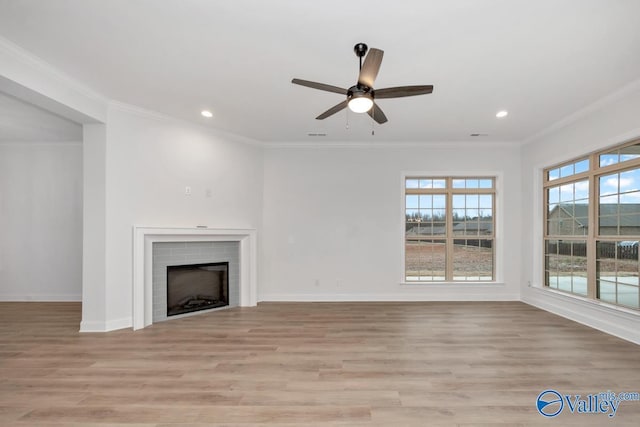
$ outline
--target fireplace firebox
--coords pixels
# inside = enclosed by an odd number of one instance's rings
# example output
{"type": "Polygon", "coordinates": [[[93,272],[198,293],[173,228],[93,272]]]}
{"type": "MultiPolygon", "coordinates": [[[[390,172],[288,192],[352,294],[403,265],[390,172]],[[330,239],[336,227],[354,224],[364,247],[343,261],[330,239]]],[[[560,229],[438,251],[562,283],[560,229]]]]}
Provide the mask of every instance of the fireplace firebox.
{"type": "Polygon", "coordinates": [[[218,262],[216,263],[196,264],[172,266],[167,266],[167,316],[171,316],[226,306],[229,305],[228,262],[218,262]]]}

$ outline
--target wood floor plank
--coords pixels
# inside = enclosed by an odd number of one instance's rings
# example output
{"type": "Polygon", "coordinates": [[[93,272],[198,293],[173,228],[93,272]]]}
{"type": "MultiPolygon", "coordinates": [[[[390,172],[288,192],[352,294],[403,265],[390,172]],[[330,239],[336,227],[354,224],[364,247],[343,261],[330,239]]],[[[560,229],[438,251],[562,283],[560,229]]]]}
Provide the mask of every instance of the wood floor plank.
{"type": "Polygon", "coordinates": [[[438,426],[457,427],[490,426],[548,426],[550,421],[566,426],[640,425],[640,402],[623,402],[613,422],[604,415],[561,414],[557,419],[547,420],[536,411],[535,402],[539,392],[552,388],[564,393],[585,395],[609,390],[640,392],[640,347],[519,302],[470,302],[390,303],[263,303],[254,308],[234,308],[158,323],[139,331],[124,330],[103,334],[79,334],[80,303],[0,303],[0,426],[238,426],[438,426]]]}

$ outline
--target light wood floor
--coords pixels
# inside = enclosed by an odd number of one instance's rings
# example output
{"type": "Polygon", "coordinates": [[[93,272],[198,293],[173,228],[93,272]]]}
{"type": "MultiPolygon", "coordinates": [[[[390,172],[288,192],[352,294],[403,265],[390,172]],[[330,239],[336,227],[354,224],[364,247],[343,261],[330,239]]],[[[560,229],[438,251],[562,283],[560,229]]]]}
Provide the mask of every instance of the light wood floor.
{"type": "Polygon", "coordinates": [[[264,303],[255,308],[235,308],[156,324],[141,331],[126,330],[103,334],[79,334],[80,310],[79,303],[0,303],[0,424],[13,426],[132,425],[248,426],[253,425],[499,426],[640,425],[640,402],[623,402],[612,420],[603,415],[581,415],[564,412],[555,419],[546,419],[536,412],[535,401],[541,391],[551,388],[567,394],[586,394],[607,391],[640,391],[640,347],[521,303],[264,303]]]}

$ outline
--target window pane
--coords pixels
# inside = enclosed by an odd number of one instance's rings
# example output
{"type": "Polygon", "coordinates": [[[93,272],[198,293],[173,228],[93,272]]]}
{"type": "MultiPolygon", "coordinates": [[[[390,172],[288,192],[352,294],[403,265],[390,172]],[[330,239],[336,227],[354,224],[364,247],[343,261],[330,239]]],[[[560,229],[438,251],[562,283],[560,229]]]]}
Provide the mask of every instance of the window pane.
{"type": "Polygon", "coordinates": [[[618,304],[632,308],[639,308],[639,288],[637,285],[637,277],[631,277],[627,278],[630,282],[636,283],[634,285],[629,285],[618,283],[617,290],[617,294],[618,304]]]}
{"type": "Polygon", "coordinates": [[[418,188],[419,186],[419,181],[415,179],[407,179],[406,182],[406,187],[404,188],[413,189],[418,188]]]}
{"type": "Polygon", "coordinates": [[[635,169],[599,177],[600,193],[598,212],[599,234],[610,236],[614,235],[625,236],[623,235],[635,236],[640,235],[640,192],[638,189],[640,186],[640,169],[635,169]]]}
{"type": "Polygon", "coordinates": [[[600,167],[603,167],[618,163],[618,154],[616,153],[610,154],[612,153],[608,154],[603,154],[599,156],[600,158],[600,167]]]}
{"type": "Polygon", "coordinates": [[[479,198],[479,207],[485,209],[491,209],[493,206],[493,196],[491,195],[480,195],[479,198]]]}
{"type": "Polygon", "coordinates": [[[560,200],[561,202],[565,201],[570,201],[574,200],[574,184],[572,183],[570,184],[562,185],[560,188],[560,200]]]}
{"type": "Polygon", "coordinates": [[[583,181],[580,181],[575,183],[574,187],[575,195],[575,200],[584,200],[588,199],[589,193],[589,185],[587,180],[583,181]]]}
{"type": "Polygon", "coordinates": [[[465,195],[454,195],[452,196],[453,208],[456,209],[464,209],[466,206],[466,199],[465,195]]]}
{"type": "Polygon", "coordinates": [[[488,281],[493,280],[493,240],[466,239],[466,240],[459,239],[454,240],[453,279],[463,281],[488,281]]]}
{"type": "Polygon", "coordinates": [[[408,224],[419,223],[420,221],[420,217],[419,210],[417,209],[406,209],[405,212],[406,223],[408,224]]]}
{"type": "Polygon", "coordinates": [[[491,179],[482,179],[480,180],[479,181],[479,188],[483,188],[484,189],[489,188],[493,188],[493,180],[491,179]]]}
{"type": "Polygon", "coordinates": [[[573,175],[573,164],[569,165],[567,165],[560,168],[560,177],[566,177],[572,175],[573,175]]]}
{"type": "Polygon", "coordinates": [[[470,194],[465,196],[466,198],[466,207],[469,208],[477,208],[479,205],[479,195],[475,194],[470,194]]]}
{"type": "Polygon", "coordinates": [[[600,166],[602,167],[638,158],[640,157],[640,143],[634,145],[612,150],[606,153],[600,155],[600,166]]]}
{"type": "Polygon", "coordinates": [[[638,251],[639,241],[597,241],[597,271],[597,297],[602,301],[634,308],[639,308],[638,285],[639,272],[638,251]]]}
{"type": "Polygon", "coordinates": [[[589,161],[590,160],[586,159],[575,163],[575,172],[576,174],[588,171],[589,167],[589,161]]]}
{"type": "Polygon", "coordinates": [[[465,188],[465,180],[463,179],[453,179],[453,188],[465,188]]]}
{"type": "Polygon", "coordinates": [[[446,253],[444,240],[417,240],[415,241],[407,241],[405,245],[405,269],[407,281],[440,281],[445,280],[445,259],[446,253]]]}
{"type": "Polygon", "coordinates": [[[599,182],[600,191],[599,192],[600,196],[610,195],[618,193],[618,174],[614,174],[612,175],[608,175],[600,177],[599,182]]]}
{"type": "Polygon", "coordinates": [[[563,291],[581,295],[587,295],[587,259],[586,240],[567,241],[565,240],[548,240],[545,246],[545,285],[563,291]]]}
{"type": "Polygon", "coordinates": [[[434,182],[430,179],[421,179],[419,182],[419,187],[422,188],[432,188],[432,182],[434,182]]]}
{"type": "Polygon", "coordinates": [[[431,195],[420,195],[419,198],[419,207],[422,208],[431,208],[432,206],[432,200],[433,196],[431,195]]]}
{"type": "Polygon", "coordinates": [[[435,208],[442,209],[446,208],[446,196],[444,195],[433,195],[433,207],[435,208]]]}
{"type": "Polygon", "coordinates": [[[406,195],[406,200],[405,207],[408,208],[418,208],[419,206],[418,201],[420,196],[416,195],[406,195]]]}
{"type": "Polygon", "coordinates": [[[620,155],[620,161],[622,162],[634,159],[640,157],[640,143],[637,144],[621,148],[619,151],[620,155]]]}
{"type": "Polygon", "coordinates": [[[547,220],[547,234],[551,236],[568,235],[573,235],[586,236],[588,232],[588,217],[589,213],[588,196],[588,179],[579,181],[548,189],[547,220]],[[557,203],[556,199],[559,194],[560,203],[557,203]]]}
{"type": "Polygon", "coordinates": [[[637,204],[640,200],[640,192],[638,191],[633,191],[631,192],[625,193],[620,195],[619,202],[622,204],[637,204]]]}
{"type": "Polygon", "coordinates": [[[560,170],[558,169],[553,169],[549,171],[548,172],[548,180],[551,181],[559,178],[560,174],[560,170]]]}

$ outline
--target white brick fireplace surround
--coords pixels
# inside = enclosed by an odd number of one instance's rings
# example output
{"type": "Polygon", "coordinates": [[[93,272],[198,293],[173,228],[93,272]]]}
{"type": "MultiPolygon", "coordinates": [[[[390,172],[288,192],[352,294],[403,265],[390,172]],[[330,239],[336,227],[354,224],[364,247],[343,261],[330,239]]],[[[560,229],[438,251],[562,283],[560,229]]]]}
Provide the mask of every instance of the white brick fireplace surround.
{"type": "Polygon", "coordinates": [[[136,330],[151,325],[153,321],[153,243],[162,242],[239,242],[240,261],[239,290],[239,306],[255,306],[257,302],[257,254],[256,231],[252,229],[194,228],[164,227],[150,227],[134,226],[133,256],[133,329],[136,330]]]}

